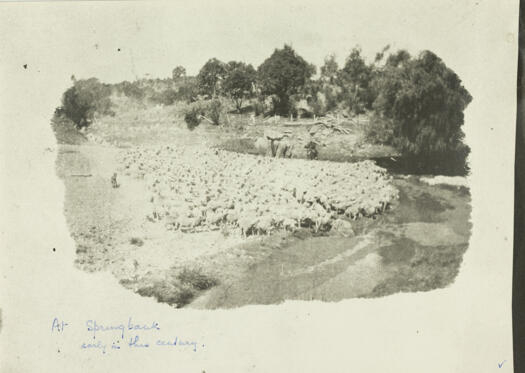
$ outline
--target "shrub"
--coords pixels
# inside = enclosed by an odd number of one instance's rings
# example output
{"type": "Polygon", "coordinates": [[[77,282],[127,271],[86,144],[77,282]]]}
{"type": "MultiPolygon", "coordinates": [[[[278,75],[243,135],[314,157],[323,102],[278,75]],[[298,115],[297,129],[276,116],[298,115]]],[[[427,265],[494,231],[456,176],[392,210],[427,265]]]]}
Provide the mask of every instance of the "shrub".
{"type": "Polygon", "coordinates": [[[218,125],[221,123],[222,117],[224,114],[224,110],[222,102],[218,99],[213,99],[211,100],[199,100],[189,104],[187,108],[184,113],[184,119],[189,129],[193,129],[200,124],[203,117],[210,121],[213,125],[218,125]]]}
{"type": "Polygon", "coordinates": [[[307,154],[307,158],[311,160],[314,160],[318,159],[318,154],[317,145],[315,142],[311,141],[305,145],[306,152],[307,154]]]}
{"type": "Polygon", "coordinates": [[[229,138],[223,141],[219,146],[219,148],[225,150],[238,153],[255,154],[264,155],[266,151],[264,150],[257,149],[256,145],[254,140],[249,138],[240,138],[237,137],[233,138],[229,138]]]}
{"type": "Polygon", "coordinates": [[[172,282],[168,281],[158,281],[147,286],[139,288],[137,292],[139,295],[147,297],[154,297],[158,302],[165,303],[180,308],[190,303],[194,297],[196,292],[192,286],[188,284],[181,284],[175,281],[172,282]]]}
{"type": "Polygon", "coordinates": [[[264,115],[265,111],[265,109],[264,102],[262,102],[259,100],[255,100],[252,105],[253,107],[254,113],[256,116],[263,115],[264,115]]]}
{"type": "Polygon", "coordinates": [[[315,99],[310,101],[309,106],[311,107],[312,111],[315,116],[323,116],[327,113],[326,106],[325,106],[323,101],[319,99],[315,99]]]}
{"type": "Polygon", "coordinates": [[[394,128],[392,123],[393,122],[386,118],[382,118],[378,116],[373,116],[368,124],[364,129],[365,135],[365,139],[370,142],[374,144],[379,144],[392,145],[394,134],[394,128]]]}
{"type": "Polygon", "coordinates": [[[139,88],[138,82],[133,82],[131,83],[127,81],[123,81],[125,82],[120,83],[115,86],[116,90],[120,92],[126,96],[137,100],[141,100],[143,99],[145,95],[145,91],[140,87],[139,88]]]}
{"type": "Polygon", "coordinates": [[[153,102],[159,104],[166,105],[172,105],[177,100],[178,96],[178,92],[171,88],[168,88],[160,92],[155,92],[150,99],[153,102]]]}
{"type": "Polygon", "coordinates": [[[220,100],[218,99],[212,99],[207,106],[206,115],[215,125],[219,125],[221,120],[222,110],[222,104],[220,100]]]}
{"type": "Polygon", "coordinates": [[[194,77],[185,77],[180,79],[178,83],[177,96],[177,100],[188,102],[194,102],[197,98],[199,93],[199,89],[197,81],[194,77]]]}
{"type": "Polygon", "coordinates": [[[201,121],[202,110],[199,104],[197,103],[193,103],[189,105],[184,114],[184,119],[187,125],[188,129],[192,130],[193,129],[199,125],[201,121]]]}
{"type": "Polygon", "coordinates": [[[184,285],[188,285],[199,290],[206,290],[218,284],[218,282],[216,279],[206,275],[199,269],[191,269],[185,268],[178,274],[177,279],[184,285]]]}
{"type": "Polygon", "coordinates": [[[62,114],[74,122],[77,128],[86,127],[90,125],[94,117],[95,113],[104,114],[111,114],[111,102],[110,98],[111,90],[110,86],[99,82],[97,78],[92,78],[85,80],[77,80],[73,78],[74,85],[64,93],[62,99],[62,106],[57,110],[62,114]]]}

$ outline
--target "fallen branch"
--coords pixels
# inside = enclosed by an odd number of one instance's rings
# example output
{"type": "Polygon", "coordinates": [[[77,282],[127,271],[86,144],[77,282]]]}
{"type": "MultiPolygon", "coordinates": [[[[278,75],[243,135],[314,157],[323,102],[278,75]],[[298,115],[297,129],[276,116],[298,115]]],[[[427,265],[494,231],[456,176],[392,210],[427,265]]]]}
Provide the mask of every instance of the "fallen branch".
{"type": "Polygon", "coordinates": [[[213,121],[203,115],[199,115],[201,116],[198,118],[203,119],[207,121],[212,124],[215,124],[213,121]]]}

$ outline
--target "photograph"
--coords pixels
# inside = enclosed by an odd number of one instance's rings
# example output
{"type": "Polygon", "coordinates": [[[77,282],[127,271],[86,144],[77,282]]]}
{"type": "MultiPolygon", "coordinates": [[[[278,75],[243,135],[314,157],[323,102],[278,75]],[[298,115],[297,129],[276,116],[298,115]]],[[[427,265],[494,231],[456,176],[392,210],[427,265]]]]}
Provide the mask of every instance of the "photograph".
{"type": "Polygon", "coordinates": [[[231,372],[512,373],[517,365],[513,337],[513,274],[521,271],[512,254],[516,240],[514,184],[521,172],[514,156],[519,148],[516,134],[519,0],[378,0],[154,1],[0,1],[0,372],[181,372],[198,373],[231,372]]]}
{"type": "MultiPolygon", "coordinates": [[[[300,49],[291,41],[263,49],[264,59],[247,58],[243,50],[233,51],[226,57],[200,49],[201,60],[191,60],[191,71],[174,57],[161,63],[171,69],[168,74],[138,73],[128,80],[106,82],[101,76],[73,76],[50,120],[58,145],[56,172],[65,185],[64,212],[72,238],[76,241],[76,266],[86,272],[109,271],[124,288],[179,308],[229,308],[255,304],[276,304],[288,300],[318,300],[331,302],[354,297],[373,298],[403,292],[418,292],[447,287],[454,282],[471,235],[468,148],[463,130],[465,110],[474,99],[460,77],[434,50],[408,50],[387,45],[371,54],[365,40],[347,46],[339,56],[322,44],[303,42],[300,49]],[[303,53],[323,55],[322,63],[315,65],[303,53]]],[[[131,53],[122,46],[115,53],[131,53]]],[[[230,43],[218,36],[218,43],[230,43]]]]}

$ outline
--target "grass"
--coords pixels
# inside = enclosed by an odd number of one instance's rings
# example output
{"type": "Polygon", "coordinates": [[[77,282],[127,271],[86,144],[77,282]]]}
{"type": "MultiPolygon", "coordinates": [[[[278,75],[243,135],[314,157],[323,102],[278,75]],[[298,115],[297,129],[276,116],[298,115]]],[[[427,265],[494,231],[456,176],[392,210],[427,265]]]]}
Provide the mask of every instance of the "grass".
{"type": "MultiPolygon", "coordinates": [[[[385,262],[396,266],[396,271],[395,275],[377,285],[367,297],[375,297],[388,295],[400,292],[404,292],[427,291],[435,289],[443,288],[451,284],[458,274],[463,255],[469,245],[460,245],[436,247],[428,247],[417,245],[411,245],[410,248],[412,252],[408,254],[412,257],[407,261],[388,262],[393,254],[389,253],[385,256],[389,259],[385,262]]],[[[402,251],[399,246],[396,251],[402,251]]]]}
{"type": "MultiPolygon", "coordinates": [[[[257,117],[254,125],[250,125],[250,116],[228,113],[228,123],[220,126],[201,125],[192,133],[188,132],[181,114],[183,107],[178,105],[150,107],[126,107],[125,103],[116,109],[117,116],[100,118],[98,125],[95,129],[101,137],[119,142],[123,141],[135,144],[166,142],[172,143],[194,141],[198,143],[218,138],[219,147],[233,152],[253,154],[264,154],[263,150],[256,148],[255,139],[261,137],[266,128],[282,129],[281,124],[262,123],[263,118],[257,117]]],[[[467,246],[463,244],[424,246],[404,237],[394,238],[391,245],[378,250],[388,278],[377,284],[367,296],[373,297],[386,295],[401,291],[423,291],[447,286],[454,280],[467,246]]],[[[359,219],[351,224],[357,235],[364,234],[385,224],[395,225],[416,222],[425,222],[448,225],[455,233],[468,237],[470,233],[470,199],[468,189],[463,187],[432,186],[419,182],[416,177],[409,180],[396,179],[395,183],[400,189],[400,198],[389,212],[374,219],[359,219]]],[[[126,285],[139,286],[138,293],[179,308],[189,304],[200,293],[219,285],[218,279],[199,268],[171,269],[162,280],[144,279],[134,280],[126,285]]],[[[305,253],[300,250],[288,250],[275,249],[270,262],[259,264],[259,274],[254,276],[248,271],[248,278],[241,281],[238,286],[245,289],[250,283],[255,287],[260,286],[260,297],[266,302],[273,301],[267,288],[271,285],[275,287],[275,296],[284,296],[277,275],[268,280],[268,270],[280,273],[283,263],[298,266],[305,253]],[[293,256],[301,252],[301,259],[293,256]]],[[[361,150],[355,151],[359,145],[359,128],[355,127],[355,133],[349,136],[337,134],[331,137],[328,145],[319,149],[319,159],[334,161],[356,161],[384,150],[368,144],[361,150]]],[[[310,248],[312,239],[327,239],[319,243],[323,250],[310,249],[312,261],[302,263],[311,266],[321,261],[319,256],[327,246],[332,248],[330,239],[341,241],[341,250],[346,250],[348,242],[339,237],[314,237],[307,229],[294,232],[292,238],[303,243],[306,248],[310,248]]],[[[59,142],[75,144],[85,141],[84,136],[69,123],[63,122],[53,124],[59,142]]],[[[81,242],[78,246],[78,251],[87,268],[94,259],[90,247],[81,242]]],[[[108,238],[89,232],[86,241],[100,245],[110,242],[108,238]]],[[[133,236],[129,241],[131,245],[142,246],[144,241],[133,236]]],[[[295,294],[296,280],[288,282],[290,294],[295,294]]],[[[83,203],[98,213],[100,207],[83,203]]],[[[251,303],[255,299],[251,293],[246,295],[251,303]]],[[[311,278],[305,278],[303,282],[309,286],[311,278]]],[[[75,178],[68,183],[80,183],[75,178]]],[[[81,218],[85,211],[79,208],[81,218]]],[[[334,274],[325,272],[326,278],[334,274]]],[[[292,128],[299,133],[301,128],[292,128]]],[[[228,283],[221,277],[224,286],[228,283]]]]}
{"type": "Polygon", "coordinates": [[[192,268],[193,269],[185,268],[176,275],[161,281],[156,281],[151,284],[138,289],[137,293],[143,296],[155,298],[158,302],[165,303],[178,308],[181,308],[190,303],[198,293],[209,289],[219,284],[218,280],[202,272],[202,269],[192,268]]]}
{"type": "Polygon", "coordinates": [[[189,286],[183,286],[179,284],[174,284],[167,281],[157,281],[151,285],[138,289],[137,293],[142,296],[155,298],[158,302],[165,303],[180,308],[191,302],[195,295],[194,289],[189,286]]]}
{"type": "Polygon", "coordinates": [[[190,269],[184,268],[182,272],[179,273],[177,277],[180,282],[185,285],[195,288],[199,290],[206,290],[218,284],[218,281],[214,278],[208,276],[202,273],[200,269],[190,269]]]}
{"type": "MultiPolygon", "coordinates": [[[[463,256],[468,247],[468,243],[430,246],[421,245],[405,237],[400,237],[392,241],[392,245],[383,248],[379,251],[386,269],[390,274],[387,279],[378,284],[367,297],[383,296],[401,292],[427,291],[448,286],[453,282],[459,271],[463,256]]],[[[375,223],[376,227],[386,223],[402,224],[413,222],[421,222],[438,223],[447,226],[455,233],[464,237],[467,243],[471,228],[470,217],[470,192],[466,187],[445,186],[428,186],[413,177],[409,180],[396,179],[395,182],[400,191],[400,198],[395,207],[391,212],[379,218],[375,223]]]]}
{"type": "Polygon", "coordinates": [[[255,147],[255,140],[248,138],[229,138],[222,142],[218,147],[221,149],[233,152],[246,154],[263,155],[265,154],[265,152],[255,147]]]}

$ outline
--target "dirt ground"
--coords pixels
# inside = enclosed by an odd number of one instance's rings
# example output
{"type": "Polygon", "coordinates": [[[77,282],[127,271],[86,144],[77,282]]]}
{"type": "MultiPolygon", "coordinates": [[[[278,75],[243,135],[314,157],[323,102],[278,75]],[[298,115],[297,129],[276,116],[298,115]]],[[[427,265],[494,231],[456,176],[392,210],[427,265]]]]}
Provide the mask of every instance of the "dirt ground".
{"type": "MultiPolygon", "coordinates": [[[[273,304],[292,299],[334,301],[354,297],[374,297],[409,291],[426,291],[450,285],[455,279],[470,237],[470,195],[464,179],[394,175],[393,185],[398,191],[398,198],[381,214],[349,221],[352,229],[323,231],[302,228],[293,232],[278,230],[268,235],[257,234],[245,237],[238,232],[223,228],[192,233],[170,228],[146,217],[151,213],[151,192],[145,180],[122,171],[122,155],[137,146],[157,146],[162,145],[220,149],[239,153],[262,154],[255,144],[268,128],[278,131],[292,130],[292,137],[298,141],[308,140],[310,126],[290,126],[285,118],[252,120],[246,116],[230,116],[222,127],[202,124],[193,130],[188,130],[177,107],[135,107],[124,101],[115,108],[116,115],[98,118],[86,132],[79,133],[68,127],[57,127],[57,139],[64,144],[59,145],[56,165],[58,175],[65,183],[64,211],[71,234],[77,244],[76,267],[86,271],[109,271],[125,287],[144,296],[152,297],[176,307],[211,308],[228,308],[251,304],[273,304]],[[116,171],[119,188],[113,188],[111,178],[116,171]]],[[[362,118],[354,118],[342,124],[346,133],[321,133],[320,159],[342,162],[390,156],[393,150],[368,144],[363,139],[362,118]]],[[[296,152],[294,157],[305,158],[296,152]]]]}
{"type": "Polygon", "coordinates": [[[272,304],[292,299],[334,301],[354,297],[369,297],[382,296],[402,291],[423,291],[444,287],[452,283],[458,271],[470,234],[470,196],[467,188],[459,186],[431,185],[422,182],[416,177],[397,177],[394,182],[400,193],[399,199],[391,209],[379,217],[358,219],[351,224],[356,235],[333,233],[316,234],[306,228],[293,233],[280,232],[267,236],[251,236],[247,238],[221,231],[190,233],[166,230],[162,225],[144,219],[149,209],[144,181],[118,174],[119,188],[112,188],[110,178],[118,167],[118,156],[124,149],[108,145],[94,145],[89,142],[83,145],[61,145],[57,160],[57,173],[64,180],[66,187],[64,211],[73,237],[77,243],[77,267],[89,271],[110,271],[120,283],[131,290],[177,307],[212,308],[226,308],[252,304],[272,304]]]}

